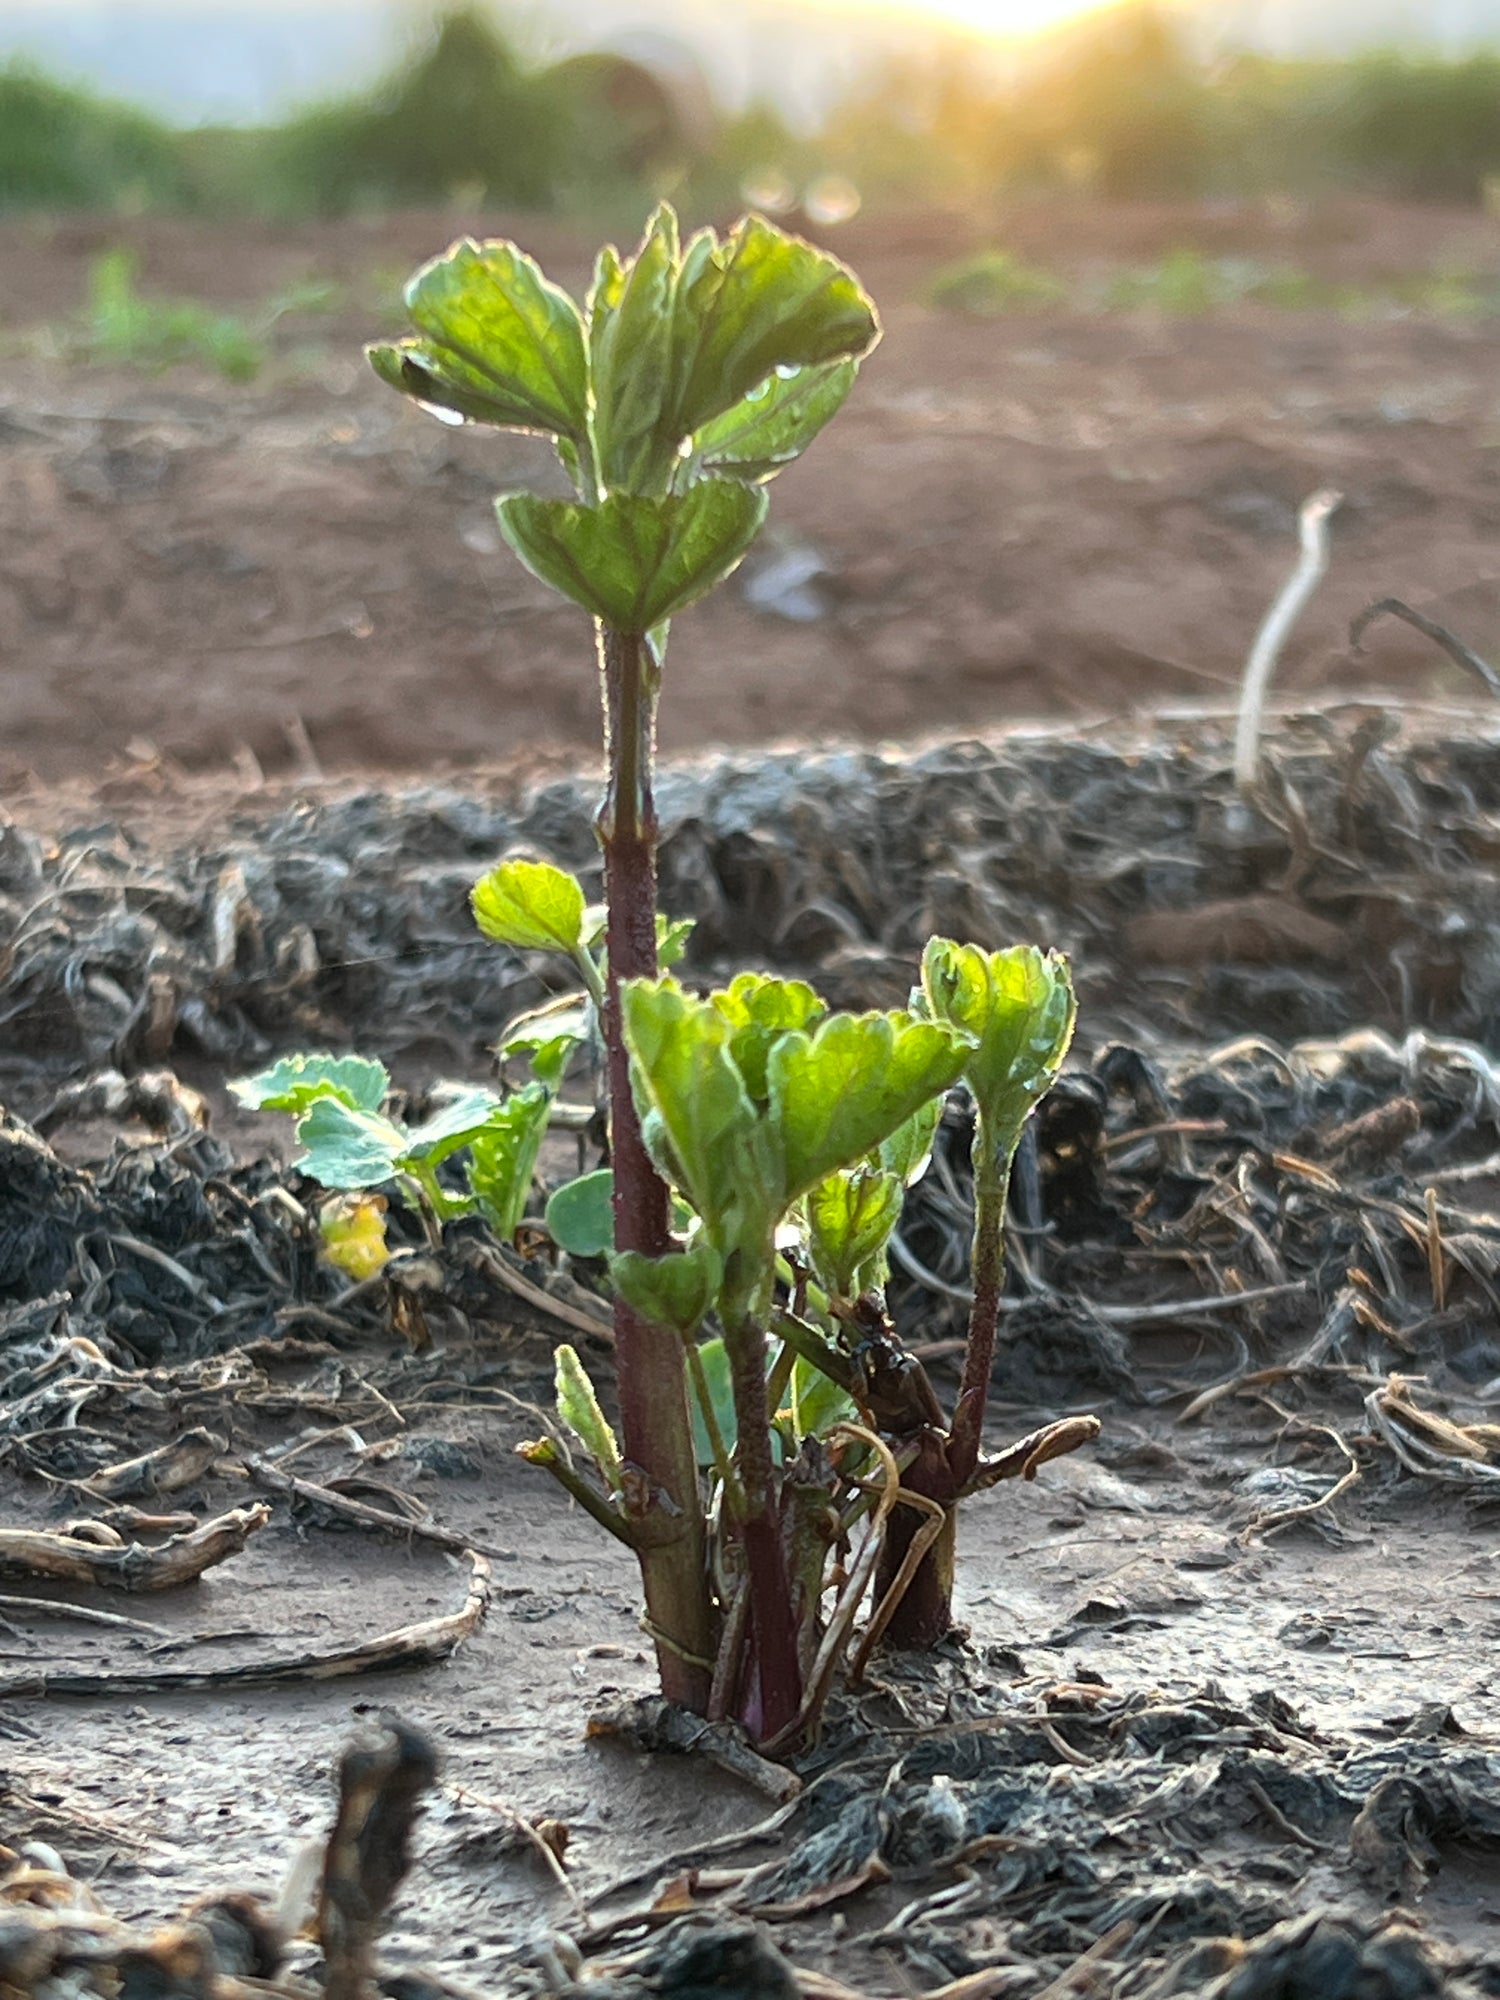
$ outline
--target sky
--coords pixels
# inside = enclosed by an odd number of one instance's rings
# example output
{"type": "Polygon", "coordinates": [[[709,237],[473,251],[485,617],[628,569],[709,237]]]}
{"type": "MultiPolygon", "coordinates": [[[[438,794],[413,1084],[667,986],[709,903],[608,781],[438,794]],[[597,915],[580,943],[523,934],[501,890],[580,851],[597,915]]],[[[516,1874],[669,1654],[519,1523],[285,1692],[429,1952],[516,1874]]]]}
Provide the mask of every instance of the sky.
{"type": "MultiPolygon", "coordinates": [[[[21,52],[55,72],[90,83],[185,122],[271,118],[293,104],[338,94],[379,74],[423,11],[423,0],[0,0],[0,61],[21,52]]],[[[671,34],[695,47],[720,95],[732,103],[764,92],[792,115],[815,116],[869,55],[911,44],[919,18],[1013,36],[1087,9],[1092,0],[510,0],[502,11],[526,43],[543,50],[618,45],[642,28],[671,34]]],[[[1340,53],[1362,45],[1410,42],[1452,54],[1483,44],[1500,47],[1500,0],[1178,0],[1212,42],[1256,45],[1284,54],[1340,53]]]]}

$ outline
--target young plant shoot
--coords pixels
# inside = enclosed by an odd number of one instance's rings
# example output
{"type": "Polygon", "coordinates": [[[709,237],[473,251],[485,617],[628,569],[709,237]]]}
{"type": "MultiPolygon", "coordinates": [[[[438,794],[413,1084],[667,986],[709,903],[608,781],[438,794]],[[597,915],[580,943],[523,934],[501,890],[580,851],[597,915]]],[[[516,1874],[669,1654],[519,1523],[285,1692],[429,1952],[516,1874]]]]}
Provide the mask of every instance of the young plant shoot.
{"type": "MultiPolygon", "coordinates": [[[[381,379],[447,417],[550,437],[576,497],[568,501],[515,492],[497,502],[500,530],[526,567],[593,616],[600,669],[608,776],[598,824],[608,913],[603,1021],[610,1101],[616,1247],[657,1258],[670,1248],[668,1192],[643,1145],[633,1106],[618,994],[622,980],[656,975],[656,816],[652,787],[657,703],[670,620],[728,575],[746,554],[767,513],[766,481],[804,450],[845,399],[879,330],[873,309],[854,276],[833,258],[753,217],[722,239],[706,229],[681,246],[675,214],[663,205],[630,258],[605,248],[581,308],[512,243],[461,241],[417,272],[406,290],[414,337],[368,350],[381,379]]],[[[665,1692],[699,1711],[707,1704],[715,1639],[705,1578],[705,1541],[681,1339],[620,1295],[615,1318],[620,1408],[646,1598],[665,1692]]]]}
{"type": "Polygon", "coordinates": [[[834,259],[755,218],[679,245],[675,216],[663,206],[629,259],[605,249],[581,309],[512,244],[461,242],[418,272],[406,291],[416,335],[368,350],[381,378],[443,416],[550,436],[575,498],[511,494],[497,502],[501,530],[522,562],[594,618],[608,774],[598,819],[606,897],[602,939],[577,881],[545,863],[505,860],[475,887],[475,919],[497,942],[564,954],[602,1021],[610,1115],[610,1179],[590,1175],[555,1194],[547,1213],[556,1238],[580,1255],[607,1250],[613,1286],[621,1437],[617,1439],[572,1348],[557,1351],[558,1432],[524,1449],[637,1555],[665,1694],[703,1714],[737,1716],[773,1750],[807,1736],[872,1587],[875,1602],[855,1666],[884,1632],[928,1645],[949,1628],[954,1511],[961,1496],[1082,1443],[1093,1421],[1052,1425],[990,1462],[979,1454],[1000,1297],[1006,1181],[1025,1118],[1056,1075],[1074,1020],[1065,963],[1028,948],[992,954],[934,939],[910,1011],[832,1016],[809,985],[748,973],[703,999],[662,973],[662,943],[682,940],[656,913],[655,725],[669,621],[731,573],[766,515],[765,483],[808,445],[845,399],[879,328],[857,279],[834,259]],[[921,1366],[901,1349],[884,1311],[885,1258],[907,1185],[924,1170],[947,1091],[962,1078],[975,1098],[975,1302],[959,1400],[949,1423],[921,1366]],[[602,1188],[611,1190],[612,1232],[599,1225],[602,1188]]]}

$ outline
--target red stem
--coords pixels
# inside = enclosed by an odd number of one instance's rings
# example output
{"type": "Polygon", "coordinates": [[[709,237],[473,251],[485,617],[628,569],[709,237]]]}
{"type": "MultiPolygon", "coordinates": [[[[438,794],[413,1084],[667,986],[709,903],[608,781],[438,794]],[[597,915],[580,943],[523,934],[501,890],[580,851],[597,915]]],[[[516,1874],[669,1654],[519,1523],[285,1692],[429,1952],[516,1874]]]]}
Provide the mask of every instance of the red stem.
{"type": "Polygon", "coordinates": [[[752,1318],[725,1329],[738,1434],[737,1461],[746,1512],[739,1526],[747,1567],[755,1677],[744,1720],[759,1741],[774,1738],[792,1724],[801,1705],[802,1678],[795,1622],[772,1465],[767,1377],[767,1345],[763,1327],[752,1318]]]}
{"type": "MultiPolygon", "coordinates": [[[[670,1193],[645,1152],[631,1086],[619,1006],[619,981],[656,975],[656,816],[651,781],[654,760],[656,669],[643,636],[599,627],[608,782],[596,825],[604,855],[608,965],[603,1021],[610,1105],[615,1247],[659,1257],[670,1245],[670,1193]]],[[[716,1638],[705,1564],[705,1531],[681,1342],[675,1332],[653,1325],[617,1297],[614,1310],[617,1380],[624,1455],[646,1475],[648,1496],[638,1552],[663,1692],[669,1699],[703,1714],[707,1709],[716,1638]]]]}

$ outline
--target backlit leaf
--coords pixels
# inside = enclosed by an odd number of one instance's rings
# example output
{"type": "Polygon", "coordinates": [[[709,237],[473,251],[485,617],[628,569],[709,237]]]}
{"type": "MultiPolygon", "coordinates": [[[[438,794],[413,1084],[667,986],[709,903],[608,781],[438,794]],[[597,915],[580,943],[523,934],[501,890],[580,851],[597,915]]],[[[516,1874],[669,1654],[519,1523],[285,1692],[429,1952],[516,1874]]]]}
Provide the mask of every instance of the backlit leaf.
{"type": "Polygon", "coordinates": [[[651,218],[638,251],[622,266],[611,250],[601,255],[589,301],[589,347],[595,405],[594,430],[600,479],[605,489],[636,493],[664,493],[676,462],[675,441],[662,442],[663,400],[669,393],[674,310],[680,256],[676,217],[665,204],[651,218]]]}
{"type": "Polygon", "coordinates": [[[858,367],[854,361],[840,361],[771,375],[737,403],[700,429],[693,440],[694,460],[706,471],[725,471],[745,480],[764,481],[798,457],[841,407],[857,379],[858,367]]]}
{"type": "Polygon", "coordinates": [[[873,307],[854,274],[834,258],[753,215],[741,221],[722,243],[705,230],[686,247],[678,290],[674,363],[675,414],[678,437],[690,436],[739,403],[778,369],[811,367],[862,357],[875,343],[880,333],[873,307]]]}
{"type": "Polygon", "coordinates": [[[233,1096],[246,1108],[301,1113],[318,1098],[331,1096],[352,1109],[379,1111],[390,1089],[390,1077],[383,1063],[362,1057],[312,1053],[287,1056],[257,1075],[232,1081],[228,1086],[233,1096]]]}
{"type": "Polygon", "coordinates": [[[766,515],[764,491],[725,478],[706,478],[683,494],[657,497],[615,492],[595,507],[515,493],[496,502],[500,527],[511,547],[531,572],[608,625],[625,632],[645,633],[698,600],[734,569],[747,552],[766,515]]]}
{"type": "Polygon", "coordinates": [[[481,1127],[469,1136],[468,1182],[474,1200],[501,1240],[511,1240],[525,1214],[540,1148],[546,1132],[551,1103],[551,1091],[540,1081],[516,1092],[493,1108],[481,1127]]]}
{"type": "Polygon", "coordinates": [[[1003,1142],[1014,1142],[1029,1112],[1050,1087],[1071,1040],[1077,1007],[1067,963],[1059,954],[1024,945],[994,952],[933,937],[924,950],[922,978],[926,1006],[934,1019],[950,1023],[971,1036],[976,1044],[963,1070],[981,1112],[1003,1142]]]}
{"type": "Polygon", "coordinates": [[[588,430],[588,366],[582,317],[572,299],[545,278],[536,263],[510,242],[462,239],[418,270],[406,289],[406,301],[419,338],[411,342],[371,347],[368,356],[383,380],[419,399],[477,421],[585,441],[588,430]]]}
{"type": "Polygon", "coordinates": [[[431,1169],[466,1146],[505,1106],[495,1093],[483,1088],[471,1087],[449,1092],[427,1120],[406,1132],[402,1160],[419,1161],[431,1169]]]}
{"type": "Polygon", "coordinates": [[[775,1164],[764,1132],[730,1052],[731,1027],[712,1004],[690,997],[673,979],[627,981],[621,988],[621,1008],[633,1086],[645,1141],[660,1170],[676,1181],[726,1253],[729,1243],[767,1239],[778,1212],[775,1164]]]}
{"type": "Polygon", "coordinates": [[[711,1003],[733,1029],[730,1051],[752,1099],[762,1104],[767,1096],[766,1063],[771,1046],[782,1032],[810,1027],[826,1015],[827,1005],[811,986],[804,982],[748,972],[737,975],[728,988],[711,994],[711,1003]]]}
{"type": "Polygon", "coordinates": [[[548,863],[508,859],[479,879],[471,893],[471,906],[478,928],[492,940],[525,949],[555,949],[572,955],[579,947],[583,931],[585,905],[584,892],[574,877],[548,863]]]}
{"type": "Polygon", "coordinates": [[[884,1170],[899,1176],[904,1186],[911,1186],[923,1177],[930,1161],[935,1135],[943,1114],[944,1102],[939,1095],[920,1108],[879,1146],[879,1161],[884,1170]]]}
{"type": "MultiPolygon", "coordinates": [[[[810,1190],[805,1200],[814,1270],[821,1282],[840,1297],[854,1297],[863,1287],[866,1272],[882,1263],[886,1247],[901,1215],[905,1186],[898,1175],[863,1164],[831,1175],[810,1190]]],[[[878,1282],[879,1269],[869,1273],[878,1282]]]]}
{"type": "Polygon", "coordinates": [[[832,1016],[813,1033],[787,1033],[771,1049],[767,1067],[771,1114],[779,1130],[784,1161],[786,1199],[793,1200],[838,1169],[860,1162],[933,1097],[949,1089],[962,1070],[969,1042],[962,1033],[899,1013],[832,1016]]]}

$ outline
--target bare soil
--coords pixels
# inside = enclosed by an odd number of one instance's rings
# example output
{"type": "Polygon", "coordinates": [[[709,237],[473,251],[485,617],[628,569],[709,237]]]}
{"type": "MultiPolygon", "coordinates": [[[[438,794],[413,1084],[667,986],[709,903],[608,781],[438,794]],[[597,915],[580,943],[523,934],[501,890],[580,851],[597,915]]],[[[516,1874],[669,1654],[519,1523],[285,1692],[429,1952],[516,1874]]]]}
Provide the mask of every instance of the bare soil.
{"type": "MultiPolygon", "coordinates": [[[[1459,672],[1403,627],[1374,634],[1368,659],[1348,659],[1348,621],[1375,596],[1406,596],[1462,630],[1480,652],[1500,645],[1492,332],[1484,321],[1336,317],[1249,309],[1197,319],[1046,314],[969,321],[918,303],[931,272],[978,240],[998,240],[1074,273],[1149,263],[1182,245],[1285,262],[1352,283],[1493,263],[1500,225],[1476,216],[1383,208],[1098,211],[1048,204],[979,224],[938,218],[856,226],[834,239],[879,299],[888,331],[847,413],[775,490],[772,535],[755,564],[675,633],[664,746],[896,738],[1046,715],[1090,716],[1180,699],[1227,701],[1256,624],[1293,558],[1297,504],[1320,486],[1342,489],[1333,573],[1293,643],[1285,684],[1304,691],[1372,682],[1411,694],[1462,690],[1459,672]],[[746,599],[778,550],[809,551],[821,566],[807,623],[746,599]]],[[[359,341],[389,326],[402,275],[461,228],[515,228],[565,280],[583,280],[586,245],[562,230],[510,220],[434,216],[287,231],[126,221],[0,226],[0,321],[15,344],[0,412],[0,772],[12,783],[92,772],[133,748],[192,767],[413,770],[594,745],[597,700],[586,627],[500,549],[491,511],[495,491],[546,475],[545,452],[527,441],[449,431],[381,389],[359,359],[359,341]],[[82,305],[90,260],[117,242],[139,251],[144,289],[251,309],[308,277],[341,286],[335,312],[281,323],[273,369],[248,390],[180,371],[161,379],[49,361],[37,327],[63,328],[82,305]]]]}

